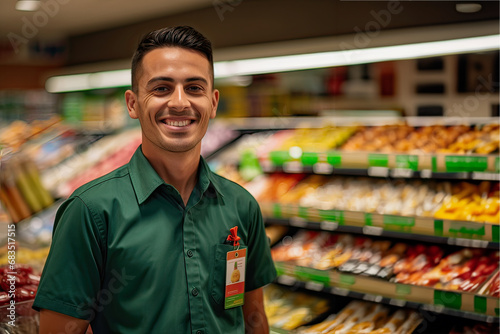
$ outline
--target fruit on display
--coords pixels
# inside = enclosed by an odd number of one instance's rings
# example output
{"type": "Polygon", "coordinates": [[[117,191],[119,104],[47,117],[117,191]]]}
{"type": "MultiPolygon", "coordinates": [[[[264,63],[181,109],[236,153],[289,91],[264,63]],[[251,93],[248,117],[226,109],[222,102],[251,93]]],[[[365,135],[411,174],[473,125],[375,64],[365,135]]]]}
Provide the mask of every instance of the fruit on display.
{"type": "Polygon", "coordinates": [[[39,172],[32,160],[21,152],[11,154],[2,159],[2,175],[0,178],[0,200],[8,212],[13,222],[17,222],[52,205],[54,199],[44,186],[41,181],[39,172]]]}
{"type": "Polygon", "coordinates": [[[66,198],[77,188],[85,183],[103,175],[129,162],[130,159],[141,142],[141,134],[140,129],[132,128],[116,134],[106,136],[93,144],[85,151],[79,154],[75,155],[54,167],[43,171],[41,177],[43,183],[52,194],[58,198],[66,198]]]}
{"type": "MultiPolygon", "coordinates": [[[[271,175],[263,175],[249,182],[242,182],[246,189],[250,191],[261,204],[279,203],[283,205],[292,205],[321,210],[340,210],[364,212],[392,215],[426,217],[453,220],[483,222],[498,224],[500,220],[500,205],[499,182],[483,181],[479,183],[426,180],[392,180],[363,177],[331,176],[275,173],[271,175]]],[[[225,176],[232,176],[233,181],[238,182],[237,173],[233,169],[233,173],[228,172],[225,176]]],[[[264,210],[264,214],[273,214],[268,212],[264,210]]]]}
{"type": "MultiPolygon", "coordinates": [[[[322,152],[336,148],[343,144],[352,134],[356,132],[357,127],[351,126],[340,127],[328,126],[324,126],[317,128],[310,128],[304,127],[291,130],[281,130],[288,132],[286,137],[281,140],[281,144],[273,149],[279,151],[288,151],[292,148],[300,148],[302,152],[322,152]]],[[[269,141],[277,141],[276,138],[271,137],[269,141]]],[[[279,136],[279,133],[274,136],[279,136]]]]}
{"type": "Polygon", "coordinates": [[[453,126],[434,125],[418,127],[410,126],[406,124],[397,124],[395,125],[389,125],[365,127],[352,136],[341,148],[343,151],[362,151],[392,153],[436,153],[450,146],[461,135],[470,131],[470,127],[465,125],[453,126]]]}
{"type": "Polygon", "coordinates": [[[338,234],[327,232],[301,230],[292,237],[285,237],[282,242],[272,248],[271,253],[274,261],[289,263],[297,266],[314,268],[321,270],[335,270],[346,273],[381,278],[397,283],[424,286],[447,290],[470,292],[476,292],[498,268],[499,252],[493,250],[464,248],[458,251],[444,246],[402,243],[376,239],[348,234],[338,234]]]}
{"type": "Polygon", "coordinates": [[[452,188],[451,196],[447,196],[442,205],[434,214],[436,218],[485,222],[498,224],[500,221],[500,206],[499,183],[495,182],[484,181],[477,185],[466,182],[462,182],[455,184],[452,188]]]}
{"type": "MultiPolygon", "coordinates": [[[[0,306],[0,312],[4,313],[7,311],[5,307],[11,303],[11,300],[17,303],[35,299],[36,293],[40,280],[40,275],[34,272],[33,267],[25,265],[16,264],[12,266],[4,266],[0,267],[0,299],[3,303],[0,306]]],[[[20,315],[24,315],[25,308],[16,308],[16,312],[20,315]]]]}
{"type": "Polygon", "coordinates": [[[293,330],[316,319],[316,318],[329,310],[329,303],[328,299],[314,296],[300,292],[293,292],[274,284],[270,284],[264,288],[264,302],[265,312],[268,319],[269,326],[286,330],[293,330]]]}
{"type": "Polygon", "coordinates": [[[382,334],[399,333],[401,334],[412,333],[417,327],[423,319],[416,311],[401,309],[394,311],[388,307],[371,302],[361,301],[352,301],[337,313],[330,316],[323,321],[311,326],[299,329],[296,333],[305,334],[338,334],[342,333],[349,334],[361,333],[382,334]]]}
{"type": "Polygon", "coordinates": [[[497,151],[499,147],[500,129],[499,124],[488,124],[481,127],[477,126],[472,130],[459,136],[455,142],[453,143],[446,149],[440,151],[444,153],[457,153],[464,154],[468,153],[487,154],[497,151]]]}
{"type": "Polygon", "coordinates": [[[61,120],[59,116],[54,116],[46,120],[35,120],[30,123],[24,122],[26,121],[17,120],[11,123],[5,128],[1,129],[0,134],[0,147],[13,149],[11,150],[16,151],[28,141],[42,134],[49,129],[60,125],[61,120]]]}
{"type": "Polygon", "coordinates": [[[491,278],[483,287],[480,292],[480,294],[494,297],[499,298],[500,296],[500,271],[497,271],[491,278]]]}

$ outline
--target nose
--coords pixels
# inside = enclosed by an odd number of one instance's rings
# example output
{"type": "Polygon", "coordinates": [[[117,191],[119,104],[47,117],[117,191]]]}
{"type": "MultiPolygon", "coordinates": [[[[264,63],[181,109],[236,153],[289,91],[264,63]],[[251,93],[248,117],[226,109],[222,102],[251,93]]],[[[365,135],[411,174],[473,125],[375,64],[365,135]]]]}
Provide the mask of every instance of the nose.
{"type": "Polygon", "coordinates": [[[188,98],[188,97],[182,86],[176,86],[174,91],[171,95],[169,100],[167,104],[167,107],[172,110],[178,111],[182,111],[187,108],[188,108],[190,104],[188,98]]]}

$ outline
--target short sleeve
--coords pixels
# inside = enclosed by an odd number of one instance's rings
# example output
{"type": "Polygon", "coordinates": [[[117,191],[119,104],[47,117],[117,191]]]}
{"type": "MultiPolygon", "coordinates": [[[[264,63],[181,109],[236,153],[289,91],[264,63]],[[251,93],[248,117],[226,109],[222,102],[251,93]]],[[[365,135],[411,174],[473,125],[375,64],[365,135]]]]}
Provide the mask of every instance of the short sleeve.
{"type": "Polygon", "coordinates": [[[271,283],[277,276],[273,260],[271,256],[269,240],[265,232],[265,228],[260,208],[256,201],[251,201],[250,207],[251,227],[249,230],[248,245],[248,253],[246,273],[246,291],[251,291],[271,283]]]}
{"type": "Polygon", "coordinates": [[[78,197],[72,197],[62,204],[56,216],[51,247],[46,263],[43,270],[40,283],[33,306],[35,310],[47,309],[81,319],[91,320],[94,313],[95,303],[101,284],[101,275],[104,263],[102,230],[96,223],[96,218],[85,203],[78,197]]]}

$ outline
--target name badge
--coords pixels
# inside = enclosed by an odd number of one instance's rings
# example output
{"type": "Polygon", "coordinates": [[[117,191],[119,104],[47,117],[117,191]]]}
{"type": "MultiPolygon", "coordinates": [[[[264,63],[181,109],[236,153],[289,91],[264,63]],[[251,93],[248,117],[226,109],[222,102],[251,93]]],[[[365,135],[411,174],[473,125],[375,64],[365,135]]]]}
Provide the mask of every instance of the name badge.
{"type": "Polygon", "coordinates": [[[245,280],[246,258],[246,253],[247,249],[238,249],[227,253],[226,258],[226,275],[225,298],[225,309],[228,309],[244,305],[245,280]]]}

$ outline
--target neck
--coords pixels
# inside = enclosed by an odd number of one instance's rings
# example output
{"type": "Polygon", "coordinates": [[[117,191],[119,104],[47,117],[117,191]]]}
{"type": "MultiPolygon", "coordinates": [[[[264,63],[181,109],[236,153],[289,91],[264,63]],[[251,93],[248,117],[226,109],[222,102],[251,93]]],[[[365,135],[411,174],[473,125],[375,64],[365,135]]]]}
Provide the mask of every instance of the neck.
{"type": "Polygon", "coordinates": [[[142,145],[142,149],[143,153],[154,169],[163,180],[177,189],[180,194],[185,205],[186,205],[197,181],[197,174],[200,158],[201,147],[200,145],[187,152],[169,152],[152,145],[146,146],[142,145]]]}

